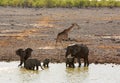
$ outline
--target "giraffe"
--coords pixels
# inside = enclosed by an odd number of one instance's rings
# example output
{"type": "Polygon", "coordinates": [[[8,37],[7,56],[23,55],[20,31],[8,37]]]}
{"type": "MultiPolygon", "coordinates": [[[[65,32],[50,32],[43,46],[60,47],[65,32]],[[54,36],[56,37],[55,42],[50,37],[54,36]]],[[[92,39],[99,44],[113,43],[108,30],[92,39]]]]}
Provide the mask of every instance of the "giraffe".
{"type": "Polygon", "coordinates": [[[58,34],[56,40],[56,46],[58,42],[63,43],[61,42],[69,39],[68,37],[68,34],[74,26],[78,26],[76,27],[80,28],[78,24],[74,23],[70,26],[70,27],[66,29],[59,33],[58,34]]]}

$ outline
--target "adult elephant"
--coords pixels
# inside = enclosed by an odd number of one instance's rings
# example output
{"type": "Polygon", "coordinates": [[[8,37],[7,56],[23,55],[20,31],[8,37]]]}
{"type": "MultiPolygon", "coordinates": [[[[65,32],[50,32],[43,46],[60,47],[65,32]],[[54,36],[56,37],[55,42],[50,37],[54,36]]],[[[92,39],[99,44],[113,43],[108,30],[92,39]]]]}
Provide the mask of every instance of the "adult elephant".
{"type": "Polygon", "coordinates": [[[35,67],[37,71],[38,70],[40,65],[41,69],[43,69],[41,65],[41,61],[37,59],[27,59],[24,64],[24,68],[31,70],[35,70],[35,67]]]}
{"type": "Polygon", "coordinates": [[[77,58],[79,64],[79,68],[81,66],[81,62],[80,59],[83,58],[84,60],[84,67],[87,66],[89,66],[88,56],[89,54],[89,50],[87,46],[83,44],[73,44],[75,45],[68,46],[67,49],[65,57],[67,58],[67,56],[71,55],[72,57],[77,58]]]}
{"type": "Polygon", "coordinates": [[[25,49],[25,52],[24,50],[20,48],[21,49],[16,50],[16,56],[17,54],[20,58],[20,64],[17,66],[22,66],[23,63],[30,57],[33,50],[30,48],[25,49]]]}

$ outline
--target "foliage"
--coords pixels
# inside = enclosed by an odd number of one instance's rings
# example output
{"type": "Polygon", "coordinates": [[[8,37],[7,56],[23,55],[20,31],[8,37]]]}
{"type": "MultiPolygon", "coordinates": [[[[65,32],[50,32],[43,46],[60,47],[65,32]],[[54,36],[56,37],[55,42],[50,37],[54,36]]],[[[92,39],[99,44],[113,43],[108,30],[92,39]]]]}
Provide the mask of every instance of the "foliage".
{"type": "Polygon", "coordinates": [[[120,1],[116,0],[0,0],[0,6],[6,6],[21,7],[50,7],[48,8],[55,7],[120,7],[120,1]]]}

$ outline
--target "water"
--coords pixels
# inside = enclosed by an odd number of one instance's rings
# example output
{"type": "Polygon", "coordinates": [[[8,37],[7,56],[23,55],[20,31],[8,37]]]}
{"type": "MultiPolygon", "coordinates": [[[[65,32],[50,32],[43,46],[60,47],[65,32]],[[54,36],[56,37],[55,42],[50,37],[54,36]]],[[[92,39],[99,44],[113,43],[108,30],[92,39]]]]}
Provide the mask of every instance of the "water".
{"type": "Polygon", "coordinates": [[[0,83],[32,83],[120,83],[120,65],[110,64],[103,65],[101,64],[94,65],[96,64],[90,64],[89,68],[85,67],[78,68],[77,65],[79,64],[75,64],[76,68],[66,68],[65,63],[57,64],[58,63],[54,64],[50,63],[50,67],[43,70],[39,69],[38,71],[25,70],[27,69],[17,67],[17,64],[18,66],[19,62],[8,62],[10,63],[4,62],[0,62],[0,83]]]}

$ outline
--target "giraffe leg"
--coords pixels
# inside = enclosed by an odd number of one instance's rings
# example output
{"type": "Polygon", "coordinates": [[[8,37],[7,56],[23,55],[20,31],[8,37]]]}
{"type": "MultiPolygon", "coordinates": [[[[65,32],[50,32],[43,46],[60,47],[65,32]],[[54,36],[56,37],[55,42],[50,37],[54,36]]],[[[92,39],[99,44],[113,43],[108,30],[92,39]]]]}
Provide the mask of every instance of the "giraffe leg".
{"type": "Polygon", "coordinates": [[[62,41],[61,44],[64,49],[64,45],[62,41]]]}
{"type": "Polygon", "coordinates": [[[57,47],[57,41],[55,44],[55,47],[57,47]]]}

